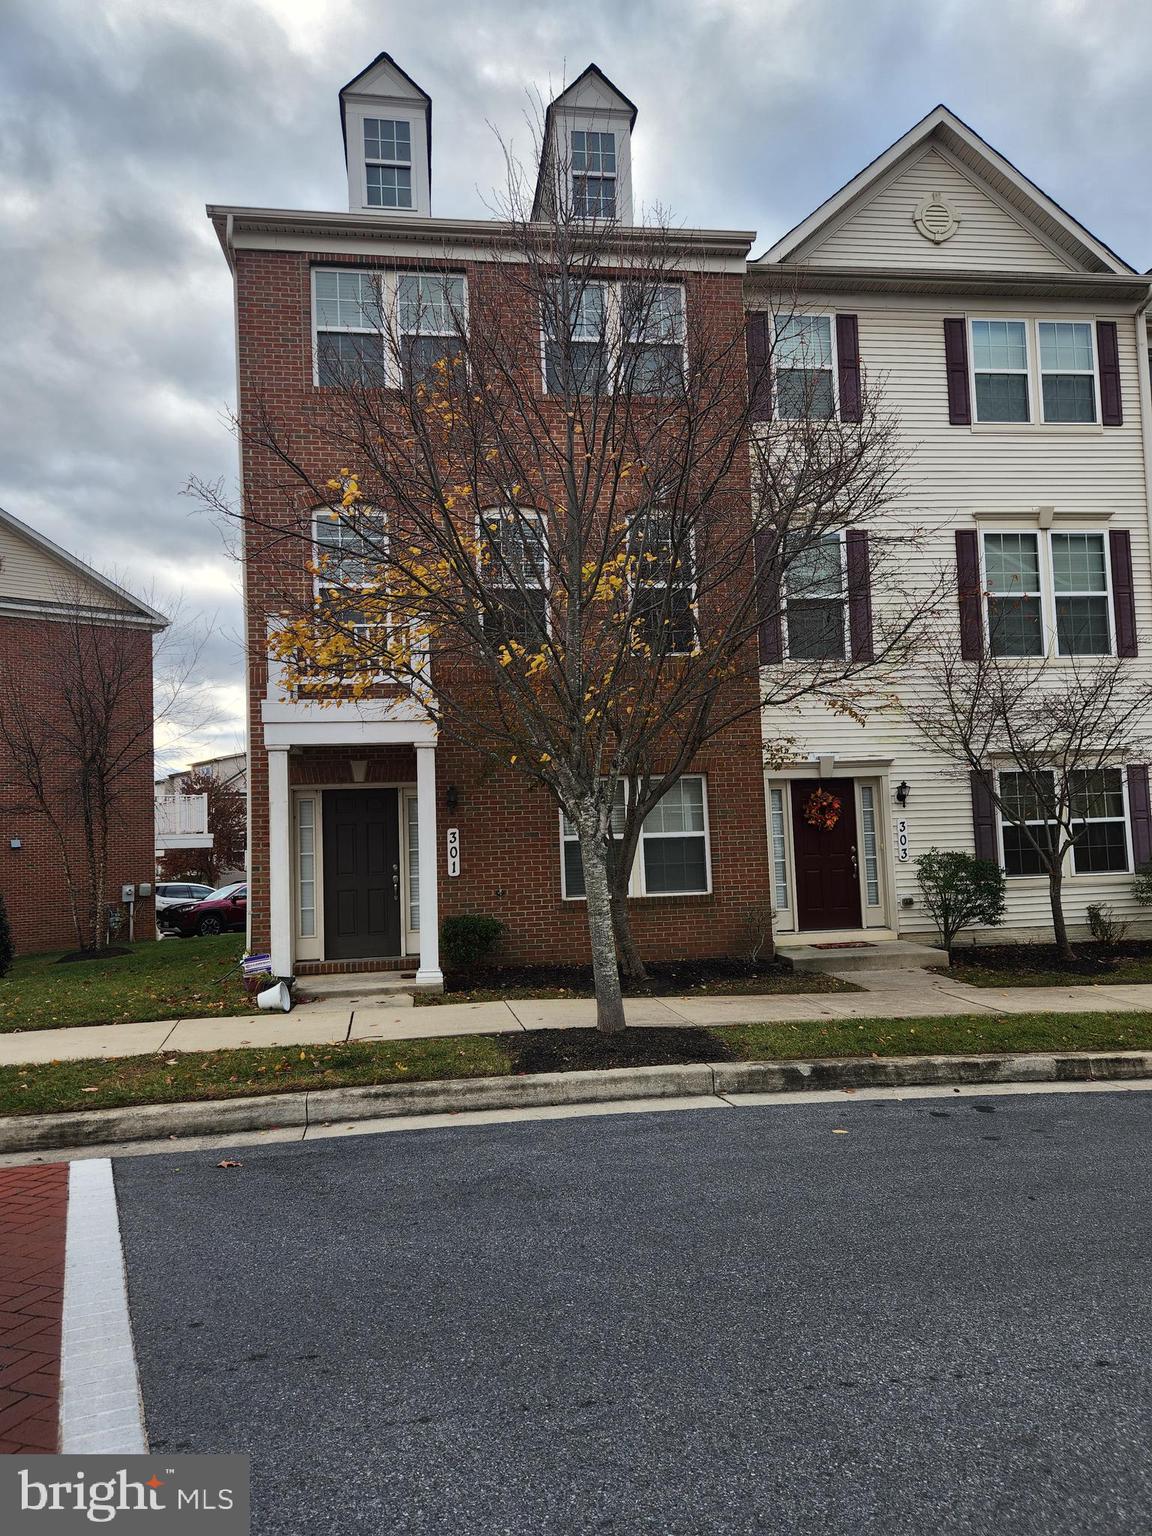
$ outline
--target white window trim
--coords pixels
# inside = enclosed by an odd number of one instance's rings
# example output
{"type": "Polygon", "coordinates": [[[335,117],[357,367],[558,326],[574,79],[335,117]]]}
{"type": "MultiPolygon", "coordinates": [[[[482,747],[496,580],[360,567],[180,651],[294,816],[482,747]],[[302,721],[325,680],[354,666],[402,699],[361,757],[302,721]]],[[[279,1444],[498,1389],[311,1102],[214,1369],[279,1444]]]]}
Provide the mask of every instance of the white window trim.
{"type": "MultiPolygon", "coordinates": [[[[833,411],[828,420],[840,421],[841,404],[839,390],[839,363],[836,320],[838,311],[798,311],[791,314],[773,314],[772,329],[770,378],[772,418],[776,420],[796,419],[783,417],[780,412],[777,378],[780,368],[776,361],[777,325],[778,321],[796,318],[813,319],[827,319],[829,323],[831,357],[829,366],[831,373],[833,411]]],[[[824,418],[807,418],[817,420],[824,418]]]]}
{"type": "Polygon", "coordinates": [[[359,210],[380,218],[410,219],[428,216],[430,209],[430,189],[428,179],[428,155],[427,120],[423,106],[414,106],[409,102],[377,100],[372,102],[349,102],[347,111],[349,203],[354,212],[359,210]],[[369,118],[409,122],[410,134],[413,207],[383,207],[368,203],[367,174],[368,159],[365,152],[364,121],[369,118]]]}
{"type": "MultiPolygon", "coordinates": [[[[981,527],[979,545],[983,632],[985,644],[991,655],[991,633],[989,598],[1000,594],[991,594],[986,561],[986,539],[990,536],[1022,534],[1037,538],[1041,615],[1041,628],[1044,648],[1038,656],[1002,659],[1080,661],[1093,654],[1116,656],[1116,642],[1110,552],[1107,534],[1098,527],[1072,524],[1055,528],[1039,528],[1033,523],[981,527]],[[1058,594],[1071,597],[1079,595],[1105,598],[1110,650],[1105,653],[1066,653],[1059,651],[1052,542],[1053,535],[1090,535],[1102,540],[1105,587],[1103,592],[1058,594]]],[[[1019,596],[1032,596],[1036,594],[1020,592],[1019,596]]]]}
{"type": "Polygon", "coordinates": [[[618,177],[620,158],[620,136],[614,128],[582,128],[574,125],[569,131],[568,142],[569,155],[568,168],[570,183],[569,193],[574,217],[591,221],[604,220],[606,216],[599,214],[576,213],[576,181],[582,178],[586,183],[590,178],[601,182],[612,181],[613,213],[607,217],[612,223],[619,220],[619,184],[618,177]],[[613,171],[579,172],[573,166],[575,151],[573,140],[577,133],[611,137],[613,144],[613,171]]]}
{"type": "Polygon", "coordinates": [[[1022,432],[1041,429],[1048,432],[1102,433],[1102,407],[1095,317],[1079,312],[1024,315],[1017,313],[972,312],[965,315],[969,392],[972,419],[969,430],[988,434],[1022,432]],[[1028,381],[1029,401],[1029,419],[1022,422],[978,420],[975,379],[976,375],[972,326],[975,321],[1011,321],[1024,323],[1027,364],[1026,370],[994,370],[998,372],[1025,372],[1028,381]],[[1047,421],[1043,413],[1043,370],[1040,364],[1040,323],[1073,323],[1089,325],[1092,350],[1096,417],[1090,422],[1047,421]]]}
{"type": "MultiPolygon", "coordinates": [[[[846,663],[850,660],[850,622],[846,538],[844,529],[822,535],[820,539],[836,537],[839,545],[840,565],[843,652],[841,658],[828,658],[833,661],[840,660],[846,663]]],[[[780,593],[781,627],[784,660],[792,660],[789,640],[787,575],[786,569],[781,586],[780,593]]],[[[796,662],[801,665],[819,666],[824,664],[823,659],[797,657],[796,662]]]]}
{"type": "MultiPolygon", "coordinates": [[[[701,796],[704,826],[701,832],[645,833],[642,828],[629,877],[628,896],[655,899],[711,896],[713,892],[713,879],[709,799],[707,775],[700,773],[682,774],[681,780],[696,779],[701,783],[701,796]],[[706,885],[703,890],[648,891],[646,887],[644,853],[645,838],[659,839],[701,835],[704,839],[706,885]]],[[[562,900],[575,902],[587,900],[583,894],[569,895],[566,889],[564,849],[566,843],[579,840],[565,834],[564,824],[565,818],[561,809],[558,822],[560,837],[559,851],[562,900]]],[[[624,779],[626,798],[630,792],[630,782],[624,779]]]]}
{"type": "MultiPolygon", "coordinates": [[[[1127,775],[1122,765],[1111,765],[1111,770],[1119,774],[1122,799],[1126,850],[1126,864],[1123,870],[1077,872],[1075,865],[1075,846],[1066,850],[1061,865],[1063,879],[1082,882],[1130,877],[1134,871],[1134,856],[1130,806],[1128,792],[1127,775]]],[[[1047,873],[1034,874],[1030,873],[1013,874],[1007,871],[1005,848],[1003,835],[1006,819],[997,803],[995,811],[998,857],[1000,867],[1008,881],[1015,882],[1035,881],[1048,883],[1047,873]]],[[[996,769],[996,786],[999,793],[1002,774],[1020,771],[1012,768],[996,769]]],[[[1121,818],[1090,818],[1094,821],[1115,821],[1121,818]]],[[[1044,821],[1033,821],[1023,825],[1043,825],[1044,821]]],[[[1007,825],[1021,825],[1008,820],[1007,825]]],[[[1103,771],[1107,771],[1110,765],[1103,765],[1103,771]]]]}
{"type": "Polygon", "coordinates": [[[1095,428],[1102,425],[1102,408],[1096,328],[1093,320],[1080,316],[1054,315],[1037,317],[1034,322],[1035,332],[1035,351],[1038,380],[1037,398],[1041,420],[1044,425],[1062,428],[1095,428]],[[1049,421],[1044,412],[1043,383],[1048,373],[1055,377],[1071,376],[1091,376],[1093,380],[1093,392],[1094,416],[1091,421],[1079,422],[1049,421]],[[1089,337],[1092,362],[1089,370],[1043,369],[1040,330],[1041,324],[1078,324],[1087,326],[1089,337]]]}
{"type": "MultiPolygon", "coordinates": [[[[552,631],[552,617],[551,606],[548,600],[549,590],[550,556],[549,529],[547,515],[533,508],[493,506],[485,508],[477,512],[475,519],[475,533],[478,561],[485,542],[485,525],[497,516],[503,519],[511,515],[520,520],[535,523],[539,529],[539,538],[543,559],[543,571],[540,588],[545,598],[544,611],[544,635],[550,638],[552,631]]],[[[483,565],[479,563],[477,573],[481,585],[488,588],[511,592],[518,591],[516,587],[491,582],[483,565]]]]}
{"type": "MultiPolygon", "coordinates": [[[[583,286],[601,288],[604,292],[603,321],[604,331],[601,341],[607,352],[607,394],[614,394],[624,346],[633,343],[633,338],[626,335],[622,319],[622,292],[632,279],[593,278],[583,286]]],[[[678,290],[680,306],[682,377],[688,378],[688,334],[685,284],[681,281],[670,281],[652,285],[678,290]]],[[[547,349],[549,338],[545,315],[540,313],[539,340],[542,393],[555,396],[548,388],[547,349]]],[[[638,399],[658,399],[667,397],[637,395],[638,399]]]]}
{"type": "Polygon", "coordinates": [[[401,389],[403,384],[399,360],[402,338],[411,333],[401,332],[399,324],[399,279],[408,276],[440,276],[459,279],[462,285],[462,329],[438,330],[421,327],[420,336],[466,336],[469,323],[469,296],[467,274],[454,268],[434,269],[367,269],[360,267],[338,266],[332,267],[319,264],[311,268],[313,386],[321,387],[320,379],[320,334],[377,335],[384,355],[384,388],[401,389]],[[319,326],[316,276],[320,273],[346,274],[350,272],[370,276],[376,289],[381,319],[381,329],[369,326],[319,326]]]}

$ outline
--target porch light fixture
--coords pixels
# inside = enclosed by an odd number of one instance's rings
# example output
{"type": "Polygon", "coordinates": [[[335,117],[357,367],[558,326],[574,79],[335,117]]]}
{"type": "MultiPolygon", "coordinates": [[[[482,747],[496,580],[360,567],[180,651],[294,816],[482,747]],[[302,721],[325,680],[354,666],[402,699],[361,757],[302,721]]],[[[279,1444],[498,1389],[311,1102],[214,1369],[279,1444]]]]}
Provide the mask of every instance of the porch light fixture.
{"type": "Polygon", "coordinates": [[[905,807],[907,803],[910,792],[910,786],[906,781],[902,780],[895,790],[895,798],[901,807],[905,807]]]}
{"type": "Polygon", "coordinates": [[[449,812],[453,812],[458,808],[460,801],[459,791],[456,785],[452,784],[447,786],[445,797],[445,802],[446,808],[449,812]]]}

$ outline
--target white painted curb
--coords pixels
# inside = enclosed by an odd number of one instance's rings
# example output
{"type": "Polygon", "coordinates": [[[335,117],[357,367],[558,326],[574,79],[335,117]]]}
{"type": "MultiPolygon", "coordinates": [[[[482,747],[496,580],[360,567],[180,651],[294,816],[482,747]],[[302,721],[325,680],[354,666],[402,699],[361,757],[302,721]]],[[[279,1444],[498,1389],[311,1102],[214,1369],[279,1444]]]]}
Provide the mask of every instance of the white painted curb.
{"type": "Polygon", "coordinates": [[[61,1454],[140,1454],[148,1451],[129,1314],[123,1254],[111,1161],[103,1157],[70,1163],[63,1309],[59,1441],[61,1454]]]}

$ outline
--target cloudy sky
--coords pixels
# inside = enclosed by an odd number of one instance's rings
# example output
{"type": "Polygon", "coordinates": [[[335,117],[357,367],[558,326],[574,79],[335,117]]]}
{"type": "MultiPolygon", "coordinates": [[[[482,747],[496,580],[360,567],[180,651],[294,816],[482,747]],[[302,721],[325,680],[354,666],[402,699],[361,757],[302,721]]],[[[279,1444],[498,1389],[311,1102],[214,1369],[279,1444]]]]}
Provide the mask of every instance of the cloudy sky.
{"type": "Polygon", "coordinates": [[[491,125],[529,149],[524,117],[530,91],[550,92],[593,60],[639,105],[634,174],[637,197],[663,204],[683,223],[757,229],[762,250],[942,99],[1134,266],[1152,267],[1152,9],[1146,0],[565,0],[423,0],[0,0],[0,504],[105,571],[212,627],[201,661],[204,683],[218,705],[216,724],[175,748],[176,756],[231,749],[241,740],[242,664],[236,570],[219,529],[180,492],[191,475],[235,483],[235,450],[224,419],[234,399],[230,276],[202,209],[209,202],[325,209],[345,205],[337,89],[382,50],[387,50],[434,98],[434,214],[483,217],[485,195],[502,173],[491,125]]]}

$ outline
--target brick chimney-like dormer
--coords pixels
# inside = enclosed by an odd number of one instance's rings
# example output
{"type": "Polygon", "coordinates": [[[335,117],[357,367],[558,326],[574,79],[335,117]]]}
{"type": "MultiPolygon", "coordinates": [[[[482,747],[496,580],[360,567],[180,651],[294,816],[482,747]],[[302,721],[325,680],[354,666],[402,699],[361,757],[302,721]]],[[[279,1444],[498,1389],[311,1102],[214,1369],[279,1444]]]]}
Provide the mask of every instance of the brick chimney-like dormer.
{"type": "Polygon", "coordinates": [[[384,52],[340,90],[341,115],[347,167],[350,211],[379,213],[390,216],[430,216],[431,164],[431,98],[384,52]]]}

